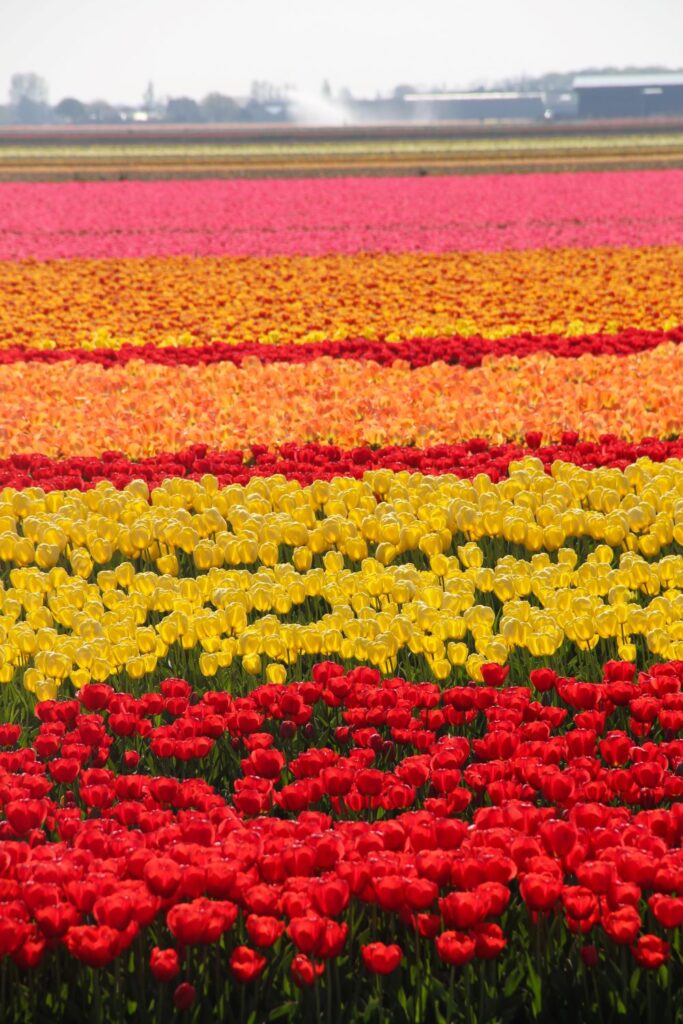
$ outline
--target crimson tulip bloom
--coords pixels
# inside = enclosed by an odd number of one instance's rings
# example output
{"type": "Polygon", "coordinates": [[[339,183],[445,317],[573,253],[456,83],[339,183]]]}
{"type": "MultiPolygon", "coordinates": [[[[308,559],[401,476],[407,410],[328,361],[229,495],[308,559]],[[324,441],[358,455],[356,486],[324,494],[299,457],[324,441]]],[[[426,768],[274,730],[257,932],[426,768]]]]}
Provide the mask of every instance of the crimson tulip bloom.
{"type": "Polygon", "coordinates": [[[656,894],[650,897],[648,901],[650,907],[656,920],[664,927],[669,929],[680,927],[683,923],[683,898],[656,894]]]}
{"type": "Polygon", "coordinates": [[[152,950],[150,956],[150,969],[153,976],[158,982],[168,982],[177,976],[180,970],[180,960],[178,952],[174,948],[161,949],[155,946],[152,950]]]}
{"type": "Polygon", "coordinates": [[[55,939],[62,936],[79,923],[80,915],[74,906],[69,902],[60,902],[54,905],[35,908],[33,913],[36,923],[45,937],[49,939],[55,939]]]}
{"type": "Polygon", "coordinates": [[[235,978],[242,983],[248,983],[252,981],[261,974],[267,963],[266,958],[250,948],[245,946],[238,946],[233,951],[229,960],[230,967],[235,978]]]}
{"type": "Polygon", "coordinates": [[[641,919],[637,909],[631,906],[625,906],[615,911],[603,914],[602,923],[603,931],[616,943],[622,945],[629,945],[633,943],[641,926],[641,919]]]}
{"type": "Polygon", "coordinates": [[[530,683],[540,692],[547,692],[554,688],[558,681],[557,673],[550,669],[546,668],[532,669],[529,674],[530,683]]]}
{"type": "Polygon", "coordinates": [[[530,873],[523,877],[520,883],[520,891],[522,898],[530,910],[546,913],[554,907],[562,892],[562,884],[555,878],[546,875],[530,873]]]}
{"type": "Polygon", "coordinates": [[[117,957],[120,951],[120,933],[106,925],[100,926],[83,925],[70,928],[65,937],[64,943],[70,953],[89,967],[98,968],[104,967],[117,957]]]}
{"type": "Polygon", "coordinates": [[[507,941],[500,926],[491,922],[483,922],[475,926],[474,930],[475,936],[475,948],[476,956],[480,959],[493,959],[501,953],[507,944],[507,941]]]}
{"type": "Polygon", "coordinates": [[[194,1004],[196,997],[196,989],[190,982],[182,982],[176,988],[173,995],[174,1006],[181,1011],[189,1009],[194,1004]]]}
{"type": "Polygon", "coordinates": [[[272,946],[281,936],[284,931],[285,925],[283,921],[268,915],[261,915],[251,914],[246,917],[245,926],[250,940],[254,945],[265,948],[272,946]]]}
{"type": "Polygon", "coordinates": [[[32,970],[39,966],[42,960],[47,944],[45,939],[36,934],[34,937],[27,937],[12,954],[12,958],[19,968],[23,970],[32,970]]]}
{"type": "Polygon", "coordinates": [[[398,968],[403,956],[403,952],[400,946],[396,944],[387,945],[378,941],[361,946],[361,955],[366,968],[373,973],[384,975],[388,975],[398,968]]]}
{"type": "Polygon", "coordinates": [[[499,687],[503,685],[509,673],[510,668],[509,665],[503,666],[493,663],[487,663],[481,666],[481,673],[484,683],[488,686],[492,686],[499,687]]]}
{"type": "Polygon", "coordinates": [[[578,920],[591,917],[598,909],[598,900],[594,893],[589,889],[583,886],[572,886],[564,889],[561,897],[563,905],[568,916],[578,920]]]}
{"type": "Polygon", "coordinates": [[[107,708],[115,692],[113,688],[107,684],[101,683],[96,684],[90,683],[83,687],[79,692],[79,699],[85,708],[91,711],[99,711],[107,708]]]}
{"type": "Polygon", "coordinates": [[[649,970],[654,970],[658,968],[668,960],[670,955],[670,945],[656,935],[650,934],[643,934],[631,947],[631,951],[638,965],[649,970]]]}
{"type": "Polygon", "coordinates": [[[332,876],[321,880],[311,889],[313,904],[322,916],[335,917],[342,913],[348,905],[351,891],[348,882],[340,878],[332,876]]]}
{"type": "Polygon", "coordinates": [[[340,923],[333,920],[326,920],[323,934],[317,948],[317,956],[322,959],[333,959],[340,955],[345,945],[349,929],[346,922],[340,923]]]}
{"type": "Polygon", "coordinates": [[[454,892],[439,900],[439,908],[446,924],[450,927],[462,930],[468,929],[485,918],[489,912],[490,903],[488,896],[485,892],[475,890],[471,892],[454,892]]]}
{"type": "Polygon", "coordinates": [[[463,966],[468,963],[474,958],[476,951],[475,941],[472,937],[464,933],[456,931],[445,931],[436,937],[435,944],[439,957],[448,964],[456,966],[463,966]]]}
{"type": "Polygon", "coordinates": [[[46,801],[37,799],[24,799],[22,800],[11,800],[4,806],[5,817],[15,832],[20,835],[25,835],[33,829],[41,827],[47,816],[48,806],[46,801]]]}
{"type": "Polygon", "coordinates": [[[316,953],[324,933],[325,924],[322,918],[313,914],[297,917],[291,920],[288,927],[288,934],[300,952],[310,955],[316,953]]]}
{"type": "Polygon", "coordinates": [[[597,948],[593,945],[582,946],[580,951],[582,960],[585,966],[589,968],[593,968],[597,966],[599,962],[599,956],[597,948]]]}
{"type": "Polygon", "coordinates": [[[144,878],[150,892],[165,899],[174,894],[182,880],[182,872],[177,862],[167,857],[152,857],[144,866],[144,878]]]}
{"type": "Polygon", "coordinates": [[[168,927],[176,939],[184,945],[213,943],[234,924],[238,913],[236,905],[226,901],[212,901],[205,898],[198,898],[188,903],[177,904],[169,910],[167,917],[168,927]]]}
{"type": "Polygon", "coordinates": [[[316,967],[306,955],[302,954],[297,954],[293,959],[290,968],[293,980],[299,988],[311,987],[314,983],[318,972],[316,967]]]}

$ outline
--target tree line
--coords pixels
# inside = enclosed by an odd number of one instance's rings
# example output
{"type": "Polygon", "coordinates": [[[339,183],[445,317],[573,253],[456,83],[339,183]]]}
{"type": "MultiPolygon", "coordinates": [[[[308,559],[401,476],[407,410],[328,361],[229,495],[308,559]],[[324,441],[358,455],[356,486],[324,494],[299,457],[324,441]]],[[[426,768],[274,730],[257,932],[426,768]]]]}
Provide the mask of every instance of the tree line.
{"type": "Polygon", "coordinates": [[[199,101],[187,96],[157,99],[152,83],[147,86],[140,104],[133,107],[113,104],[104,100],[85,102],[76,97],[68,96],[53,105],[49,104],[47,84],[41,76],[31,72],[14,74],[10,80],[9,103],[0,109],[0,122],[22,124],[61,124],[115,124],[135,118],[180,123],[236,123],[254,120],[278,119],[284,104],[284,97],[279,89],[266,82],[253,82],[248,98],[238,101],[232,97],[219,92],[211,92],[199,101]]]}

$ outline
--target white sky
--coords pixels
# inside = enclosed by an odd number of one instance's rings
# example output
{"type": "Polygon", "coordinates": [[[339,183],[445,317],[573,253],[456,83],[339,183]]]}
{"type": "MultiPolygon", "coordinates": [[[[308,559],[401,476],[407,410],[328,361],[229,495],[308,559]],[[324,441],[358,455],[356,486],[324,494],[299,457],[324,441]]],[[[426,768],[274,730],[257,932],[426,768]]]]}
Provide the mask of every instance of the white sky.
{"type": "Polygon", "coordinates": [[[51,103],[72,94],[86,101],[101,97],[114,102],[138,102],[150,78],[158,95],[188,95],[199,98],[211,90],[244,95],[255,78],[317,92],[326,77],[335,91],[346,85],[358,96],[390,91],[397,84],[461,87],[522,73],[531,74],[590,66],[645,64],[683,65],[683,0],[420,0],[0,0],[0,102],[4,102],[12,72],[35,71],[48,81],[51,103]]]}

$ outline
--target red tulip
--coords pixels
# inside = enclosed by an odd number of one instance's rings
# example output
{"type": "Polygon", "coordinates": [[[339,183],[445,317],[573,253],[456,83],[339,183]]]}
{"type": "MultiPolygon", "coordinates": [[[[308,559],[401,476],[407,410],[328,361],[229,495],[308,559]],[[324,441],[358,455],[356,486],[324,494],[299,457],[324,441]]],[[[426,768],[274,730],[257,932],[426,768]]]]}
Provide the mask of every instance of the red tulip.
{"type": "Polygon", "coordinates": [[[436,937],[435,942],[437,952],[440,958],[450,965],[463,966],[474,958],[476,950],[475,941],[467,934],[455,931],[445,931],[436,937]]]}
{"type": "Polygon", "coordinates": [[[493,686],[498,687],[503,685],[509,673],[509,665],[503,666],[493,663],[487,663],[481,666],[481,673],[484,683],[488,686],[493,686]]]}
{"type": "Polygon", "coordinates": [[[265,948],[272,946],[281,936],[284,931],[285,925],[283,921],[271,916],[262,916],[254,914],[250,914],[246,917],[245,924],[247,933],[250,940],[254,945],[265,948]]]}
{"type": "Polygon", "coordinates": [[[523,900],[531,910],[538,912],[547,912],[553,908],[562,893],[562,884],[554,878],[545,875],[529,873],[523,877],[520,883],[520,892],[523,900]]]}
{"type": "Polygon", "coordinates": [[[321,915],[335,917],[342,913],[348,905],[350,897],[350,886],[346,880],[336,877],[330,877],[319,881],[311,890],[311,894],[314,905],[321,915]]]}
{"type": "Polygon", "coordinates": [[[641,926],[641,918],[637,910],[631,906],[625,906],[615,911],[603,914],[602,926],[606,934],[617,944],[629,945],[633,943],[641,926]]]}
{"type": "Polygon", "coordinates": [[[679,928],[683,923],[683,898],[655,894],[649,898],[648,902],[655,918],[664,928],[679,928]]]}
{"type": "Polygon", "coordinates": [[[150,969],[153,976],[158,982],[166,982],[170,981],[177,976],[180,971],[180,959],[177,951],[173,948],[161,949],[156,946],[151,950],[150,961],[150,969]]]}
{"type": "Polygon", "coordinates": [[[176,892],[182,880],[182,871],[176,861],[166,857],[154,857],[146,862],[144,869],[144,878],[150,892],[163,898],[168,898],[176,892]]]}
{"type": "Polygon", "coordinates": [[[496,923],[483,922],[476,925],[474,929],[475,935],[475,948],[476,956],[480,959],[493,959],[501,953],[506,945],[506,939],[500,927],[496,923]]]}
{"type": "Polygon", "coordinates": [[[593,945],[581,946],[581,957],[585,966],[589,968],[593,968],[597,966],[599,962],[599,956],[597,948],[593,945]]]}
{"type": "Polygon", "coordinates": [[[631,947],[631,951],[638,965],[649,970],[654,970],[658,968],[668,960],[670,955],[670,945],[654,934],[643,934],[631,947]]]}
{"type": "Polygon", "coordinates": [[[238,946],[233,951],[229,960],[230,967],[237,981],[244,983],[248,983],[252,981],[260,975],[265,967],[267,962],[266,958],[248,947],[244,946],[238,946]]]}
{"type": "Polygon", "coordinates": [[[323,965],[314,965],[308,957],[303,954],[297,954],[292,961],[290,970],[294,981],[298,988],[312,987],[318,975],[324,969],[323,965]]]}
{"type": "Polygon", "coordinates": [[[300,952],[310,955],[316,953],[324,933],[324,920],[316,915],[310,914],[309,915],[293,918],[290,922],[287,930],[290,937],[300,952]]]}
{"type": "Polygon", "coordinates": [[[190,982],[182,982],[176,988],[173,994],[173,1002],[175,1007],[179,1010],[183,1011],[191,1008],[195,1001],[196,997],[196,989],[190,982]]]}
{"type": "Polygon", "coordinates": [[[120,933],[106,925],[100,926],[82,925],[69,929],[64,939],[64,943],[71,955],[77,958],[90,967],[97,968],[103,967],[110,963],[120,952],[120,933]]]}
{"type": "Polygon", "coordinates": [[[462,930],[468,929],[485,918],[489,912],[489,899],[485,892],[477,890],[471,892],[453,892],[439,900],[439,908],[445,922],[449,927],[462,930]]]}
{"type": "Polygon", "coordinates": [[[361,946],[361,955],[366,968],[373,973],[384,975],[390,974],[397,969],[403,957],[402,948],[396,944],[387,945],[378,941],[361,946]]]}
{"type": "Polygon", "coordinates": [[[176,939],[184,945],[203,944],[215,942],[223,933],[231,928],[237,918],[237,908],[235,904],[225,901],[214,901],[204,898],[197,898],[188,903],[177,904],[169,910],[167,917],[168,927],[176,939]]]}

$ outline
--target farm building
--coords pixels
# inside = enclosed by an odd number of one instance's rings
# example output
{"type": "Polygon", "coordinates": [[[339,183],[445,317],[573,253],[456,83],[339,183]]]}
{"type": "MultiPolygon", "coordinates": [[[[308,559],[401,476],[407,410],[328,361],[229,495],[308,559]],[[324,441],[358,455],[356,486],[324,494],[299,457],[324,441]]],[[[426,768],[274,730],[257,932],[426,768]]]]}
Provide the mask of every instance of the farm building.
{"type": "Polygon", "coordinates": [[[404,96],[408,119],[417,121],[510,120],[528,121],[541,120],[545,117],[546,106],[543,92],[522,92],[498,91],[494,92],[411,93],[404,96]]]}
{"type": "Polygon", "coordinates": [[[612,118],[683,115],[683,73],[660,73],[662,74],[580,75],[574,79],[573,87],[578,99],[578,116],[585,118],[612,118]]]}

